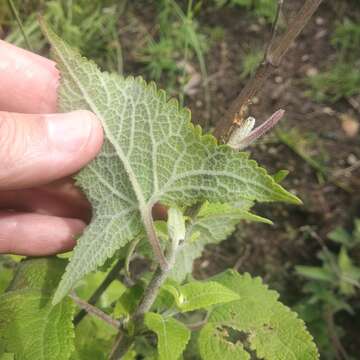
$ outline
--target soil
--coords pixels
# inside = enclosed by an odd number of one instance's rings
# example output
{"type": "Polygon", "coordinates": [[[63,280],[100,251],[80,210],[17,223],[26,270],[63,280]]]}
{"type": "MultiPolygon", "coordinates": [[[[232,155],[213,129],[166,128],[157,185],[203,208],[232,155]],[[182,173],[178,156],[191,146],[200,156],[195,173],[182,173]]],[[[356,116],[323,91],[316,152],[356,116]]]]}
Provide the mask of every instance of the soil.
{"type": "MultiPolygon", "coordinates": [[[[331,67],[335,60],[336,50],[331,47],[329,39],[336,22],[346,16],[355,17],[350,1],[337,4],[333,2],[324,2],[284,59],[282,63],[268,81],[250,109],[250,114],[262,122],[279,108],[286,109],[286,119],[282,121],[281,128],[287,131],[296,129],[301,139],[311,135],[311,157],[321,157],[328,174],[327,179],[320,180],[316,170],[279,140],[275,133],[269,135],[248,149],[254,158],[272,173],[285,168],[291,172],[282,184],[300,197],[304,204],[300,206],[277,204],[255,207],[258,213],[273,220],[274,226],[253,223],[240,225],[231,238],[216,246],[210,246],[195,267],[195,277],[202,278],[217,273],[232,266],[240,271],[263,276],[268,283],[279,290],[285,302],[294,303],[301,292],[301,281],[294,273],[294,265],[299,264],[318,264],[316,253],[321,247],[321,240],[331,247],[326,238],[327,234],[339,225],[351,229],[353,219],[360,216],[360,135],[350,137],[343,128],[341,118],[345,115],[360,122],[360,112],[345,99],[333,104],[315,102],[304,93],[309,89],[305,79],[312,74],[331,67]]],[[[212,127],[222,116],[246,82],[240,78],[242,58],[250,49],[261,48],[270,35],[270,26],[256,21],[241,9],[227,7],[220,9],[206,7],[197,18],[202,27],[221,27],[224,31],[224,37],[213,45],[206,58],[209,77],[208,88],[211,99],[211,110],[207,109],[203,91],[199,90],[196,94],[186,98],[186,104],[192,111],[193,121],[212,127]]],[[[350,354],[360,353],[359,333],[360,325],[345,316],[343,320],[347,328],[353,329],[346,342],[350,354]]],[[[154,14],[153,9],[139,7],[137,15],[150,32],[154,14]]],[[[284,10],[285,16],[290,21],[301,1],[289,0],[284,10]]],[[[128,70],[134,73],[137,69],[129,54],[128,70]]],[[[127,43],[122,45],[130,51],[134,38],[127,36],[127,43]]],[[[193,67],[199,68],[194,60],[193,67]]],[[[359,96],[355,101],[360,104],[359,96]]]]}

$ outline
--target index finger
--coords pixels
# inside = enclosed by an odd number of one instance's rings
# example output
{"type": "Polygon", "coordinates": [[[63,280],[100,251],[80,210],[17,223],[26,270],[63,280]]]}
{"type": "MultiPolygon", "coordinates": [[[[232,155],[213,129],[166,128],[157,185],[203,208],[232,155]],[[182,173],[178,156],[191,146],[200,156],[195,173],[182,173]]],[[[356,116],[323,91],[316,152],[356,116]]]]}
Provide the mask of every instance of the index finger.
{"type": "Polygon", "coordinates": [[[5,111],[23,113],[51,113],[56,111],[57,97],[57,88],[59,80],[59,73],[55,66],[55,62],[0,40],[0,111],[5,111]]]}

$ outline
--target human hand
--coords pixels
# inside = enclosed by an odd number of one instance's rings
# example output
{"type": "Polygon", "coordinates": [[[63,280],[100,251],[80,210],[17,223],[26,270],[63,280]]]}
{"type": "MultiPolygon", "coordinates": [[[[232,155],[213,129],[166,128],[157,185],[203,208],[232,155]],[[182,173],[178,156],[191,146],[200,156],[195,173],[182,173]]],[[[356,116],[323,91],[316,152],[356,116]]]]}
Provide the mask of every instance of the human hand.
{"type": "Polygon", "coordinates": [[[102,127],[95,115],[88,111],[78,111],[56,115],[57,91],[59,75],[54,62],[16,47],[0,40],[0,253],[9,253],[34,256],[49,255],[69,250],[75,245],[75,236],[81,233],[91,217],[91,207],[85,197],[75,186],[69,176],[91,161],[100,150],[103,140],[102,127]]]}

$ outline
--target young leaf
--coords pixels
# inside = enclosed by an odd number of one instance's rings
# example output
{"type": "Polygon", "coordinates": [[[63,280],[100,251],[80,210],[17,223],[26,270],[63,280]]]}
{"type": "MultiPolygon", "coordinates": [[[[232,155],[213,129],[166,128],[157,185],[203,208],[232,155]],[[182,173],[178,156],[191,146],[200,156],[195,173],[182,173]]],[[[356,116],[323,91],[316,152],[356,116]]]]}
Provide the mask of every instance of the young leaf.
{"type": "Polygon", "coordinates": [[[288,170],[279,170],[278,172],[273,175],[274,180],[278,183],[280,183],[288,176],[289,172],[288,170]]]}
{"type": "MultiPolygon", "coordinates": [[[[246,344],[248,343],[251,350],[256,351],[257,357],[268,360],[288,359],[311,360],[318,359],[318,352],[310,334],[306,330],[304,323],[297,317],[296,313],[290,311],[290,309],[278,302],[278,294],[274,291],[269,290],[261,281],[259,278],[252,279],[248,274],[241,275],[233,271],[227,271],[215,277],[211,280],[217,281],[240,295],[239,300],[224,304],[215,306],[208,319],[209,323],[214,325],[219,328],[223,327],[227,327],[246,334],[246,344]]],[[[203,347],[204,336],[200,335],[199,346],[203,347]]],[[[203,329],[200,331],[209,331],[203,329]]]]}
{"type": "Polygon", "coordinates": [[[154,236],[151,213],[154,203],[161,202],[171,207],[183,208],[207,199],[212,202],[228,202],[242,199],[264,201],[284,201],[299,203],[297,198],[283,189],[269,175],[244,153],[237,153],[225,145],[219,146],[211,135],[202,135],[201,129],[191,124],[189,110],[179,108],[177,101],[168,100],[165,93],[157,90],[154,84],[147,85],[141,78],[123,78],[114,74],[102,73],[94,63],[83,58],[43,24],[43,30],[52,45],[52,51],[61,73],[61,84],[59,88],[59,104],[61,112],[79,109],[92,110],[102,122],[106,138],[101,152],[96,159],[77,175],[77,182],[92,203],[94,211],[92,222],[79,240],[70,263],[54,297],[54,303],[60,301],[79,279],[99,266],[118,249],[131,240],[144,228],[154,248],[160,251],[154,236]]]}
{"type": "Polygon", "coordinates": [[[190,330],[186,328],[187,327],[175,319],[171,318],[164,319],[161,315],[154,313],[148,312],[150,313],[145,314],[144,322],[145,326],[151,330],[156,333],[158,340],[158,344],[157,346],[160,360],[178,360],[185,349],[188,342],[190,338],[190,330]]]}
{"type": "Polygon", "coordinates": [[[236,204],[229,204],[211,203],[205,202],[196,216],[191,221],[187,229],[187,235],[184,243],[177,252],[175,265],[173,269],[170,273],[170,277],[178,282],[182,282],[188,273],[192,273],[193,263],[196,258],[200,257],[205,246],[210,243],[215,244],[227,238],[230,234],[234,232],[236,225],[242,220],[258,221],[271,224],[271,221],[260,217],[250,213],[249,210],[253,203],[249,201],[243,201],[236,204]]]}
{"type": "Polygon", "coordinates": [[[181,211],[175,208],[170,208],[168,211],[168,218],[167,225],[169,238],[173,240],[178,244],[182,241],[186,240],[185,239],[186,228],[185,225],[185,219],[181,211]]]}
{"type": "Polygon", "coordinates": [[[74,311],[74,307],[70,299],[65,299],[54,307],[51,303],[53,293],[65,267],[66,261],[54,258],[28,260],[21,262],[8,292],[0,296],[0,343],[4,348],[6,352],[14,353],[16,359],[37,360],[68,360],[74,348],[73,343],[74,334],[72,320],[74,311]]]}
{"type": "Polygon", "coordinates": [[[234,343],[227,340],[226,330],[217,329],[216,325],[211,323],[207,323],[201,330],[198,340],[200,355],[202,359],[211,360],[250,360],[250,354],[246,351],[244,349],[243,345],[239,342],[234,343]]]}
{"type": "Polygon", "coordinates": [[[180,310],[183,312],[191,311],[199,309],[205,309],[217,304],[230,302],[239,299],[239,295],[221,284],[213,281],[194,281],[189,283],[171,291],[180,310]]]}

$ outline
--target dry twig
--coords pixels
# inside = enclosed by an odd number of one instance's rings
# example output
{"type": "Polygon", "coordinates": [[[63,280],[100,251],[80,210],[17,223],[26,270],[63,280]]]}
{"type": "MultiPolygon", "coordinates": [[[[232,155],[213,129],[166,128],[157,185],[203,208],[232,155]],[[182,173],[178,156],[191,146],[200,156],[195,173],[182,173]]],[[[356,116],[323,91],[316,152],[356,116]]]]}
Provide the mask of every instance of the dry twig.
{"type": "Polygon", "coordinates": [[[289,49],[293,42],[303,29],[319,6],[322,0],[306,0],[304,4],[291,24],[283,35],[277,41],[275,35],[282,1],[279,2],[278,15],[275,20],[273,28],[273,35],[265,53],[265,58],[258,68],[255,74],[245,86],[231,105],[229,109],[221,121],[219,121],[214,131],[214,135],[221,141],[226,143],[230,136],[233,129],[235,120],[241,117],[248,105],[250,105],[253,97],[260,92],[263,87],[265,82],[276,68],[280,65],[282,59],[289,49]]]}

